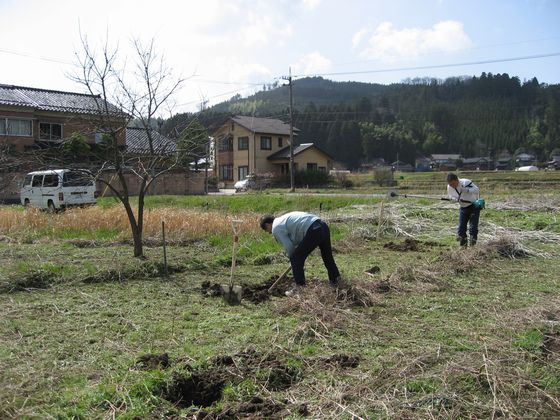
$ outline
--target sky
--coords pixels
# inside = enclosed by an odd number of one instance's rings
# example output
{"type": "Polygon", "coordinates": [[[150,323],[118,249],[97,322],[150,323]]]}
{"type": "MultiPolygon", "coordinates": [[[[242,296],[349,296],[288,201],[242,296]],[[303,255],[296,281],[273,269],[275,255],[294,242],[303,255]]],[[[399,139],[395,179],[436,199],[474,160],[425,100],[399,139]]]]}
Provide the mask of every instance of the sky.
{"type": "Polygon", "coordinates": [[[70,78],[79,71],[77,56],[81,50],[81,39],[86,37],[90,46],[98,50],[106,43],[116,50],[121,63],[129,67],[134,55],[133,39],[145,45],[153,41],[156,53],[163,58],[175,78],[184,80],[164,118],[176,113],[197,111],[203,102],[212,105],[226,100],[237,94],[247,96],[267,85],[283,82],[291,70],[297,95],[297,78],[319,75],[335,81],[357,81],[387,84],[420,77],[480,76],[481,72],[506,73],[526,81],[535,77],[542,83],[560,84],[560,0],[214,0],[133,0],[0,0],[0,84],[15,85],[83,93],[83,87],[70,78]]]}

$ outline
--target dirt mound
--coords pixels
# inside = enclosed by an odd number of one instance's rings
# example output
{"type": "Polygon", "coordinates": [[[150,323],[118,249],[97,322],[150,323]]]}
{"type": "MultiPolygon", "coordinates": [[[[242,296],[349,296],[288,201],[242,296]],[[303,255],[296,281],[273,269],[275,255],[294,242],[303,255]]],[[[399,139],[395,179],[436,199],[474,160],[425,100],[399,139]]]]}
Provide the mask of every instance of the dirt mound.
{"type": "Polygon", "coordinates": [[[430,247],[439,246],[439,244],[435,242],[429,241],[421,241],[411,238],[407,238],[401,243],[389,242],[384,245],[384,248],[395,251],[407,252],[410,251],[423,251],[426,247],[430,247]]]}
{"type": "MultiPolygon", "coordinates": [[[[262,354],[251,348],[232,356],[228,355],[217,356],[204,368],[194,370],[189,364],[185,366],[188,373],[184,374],[175,373],[172,381],[164,393],[164,398],[181,407],[187,407],[193,405],[201,407],[209,407],[221,399],[224,386],[229,383],[235,385],[248,378],[269,391],[277,391],[289,388],[300,379],[300,372],[297,367],[286,365],[273,354],[262,354]]],[[[284,409],[284,405],[271,400],[265,401],[256,397],[250,401],[234,407],[228,407],[225,411],[234,413],[245,414],[254,413],[256,418],[268,417],[284,409]]],[[[225,418],[204,413],[198,418],[225,418]]]]}
{"type": "Polygon", "coordinates": [[[194,372],[186,376],[176,373],[173,378],[172,382],[168,387],[166,392],[164,398],[172,402],[180,407],[188,407],[192,405],[203,407],[209,407],[215,402],[221,399],[224,386],[228,378],[224,373],[219,370],[208,369],[194,372]]]}
{"type": "Polygon", "coordinates": [[[218,297],[222,295],[221,290],[221,286],[217,283],[213,283],[209,281],[204,281],[201,285],[201,291],[204,296],[213,297],[218,297]]]}
{"type": "Polygon", "coordinates": [[[541,347],[541,351],[548,356],[556,355],[556,357],[560,356],[560,333],[555,332],[553,333],[546,333],[543,338],[543,341],[541,347]]]}
{"type": "Polygon", "coordinates": [[[336,367],[345,368],[354,368],[358,367],[359,363],[359,357],[353,356],[346,354],[336,354],[329,357],[320,358],[319,361],[320,363],[336,367]]]}
{"type": "MultiPolygon", "coordinates": [[[[378,303],[378,299],[376,295],[377,290],[371,286],[371,283],[360,280],[355,280],[344,288],[340,288],[336,290],[335,298],[337,306],[347,306],[370,307],[375,305],[378,303]]],[[[321,302],[325,302],[329,300],[325,300],[321,299],[321,302]]]]}
{"type": "MultiPolygon", "coordinates": [[[[243,290],[242,299],[257,304],[264,302],[269,300],[271,296],[281,297],[285,297],[285,292],[290,289],[293,279],[287,277],[278,282],[270,292],[267,290],[274,284],[279,277],[275,275],[270,277],[266,282],[258,284],[241,283],[241,284],[243,290]]],[[[221,290],[221,285],[217,283],[211,283],[210,281],[206,281],[201,284],[201,291],[204,296],[213,297],[218,297],[222,295],[221,290]]]]}
{"type": "Polygon", "coordinates": [[[142,369],[151,370],[161,368],[165,369],[165,368],[169,367],[170,363],[169,357],[167,353],[159,354],[160,355],[148,353],[139,357],[137,361],[136,366],[142,369]]]}
{"type": "Polygon", "coordinates": [[[235,406],[227,406],[219,413],[213,413],[199,412],[196,418],[201,420],[226,419],[238,419],[240,418],[254,420],[266,418],[267,419],[280,419],[284,418],[289,414],[286,410],[286,405],[282,403],[272,400],[265,400],[258,396],[254,396],[249,402],[241,403],[235,406]]]}
{"type": "Polygon", "coordinates": [[[264,354],[257,352],[253,349],[249,349],[234,356],[239,361],[234,365],[242,372],[243,376],[252,375],[256,374],[259,379],[267,389],[275,391],[286,389],[299,380],[299,370],[293,366],[288,366],[283,363],[273,354],[264,354]]]}

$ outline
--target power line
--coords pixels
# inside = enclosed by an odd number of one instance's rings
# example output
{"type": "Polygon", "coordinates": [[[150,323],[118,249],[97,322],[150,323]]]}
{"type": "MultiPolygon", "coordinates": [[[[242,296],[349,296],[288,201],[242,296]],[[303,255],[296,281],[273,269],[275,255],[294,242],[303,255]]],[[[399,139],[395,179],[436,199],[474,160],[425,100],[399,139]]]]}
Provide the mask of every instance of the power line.
{"type": "Polygon", "coordinates": [[[4,49],[0,49],[0,53],[2,53],[14,55],[29,58],[45,61],[52,62],[60,64],[74,65],[74,63],[69,62],[53,58],[37,56],[18,52],[4,49]]]}
{"type": "Polygon", "coordinates": [[[331,76],[352,75],[363,74],[380,73],[404,71],[415,70],[421,70],[438,68],[459,67],[464,66],[486,64],[506,62],[517,61],[558,56],[560,56],[560,52],[556,52],[552,53],[518,57],[490,60],[486,60],[471,62],[454,63],[437,65],[419,66],[395,68],[366,70],[359,71],[339,72],[316,74],[307,74],[295,75],[291,76],[299,78],[313,76],[331,76]]]}

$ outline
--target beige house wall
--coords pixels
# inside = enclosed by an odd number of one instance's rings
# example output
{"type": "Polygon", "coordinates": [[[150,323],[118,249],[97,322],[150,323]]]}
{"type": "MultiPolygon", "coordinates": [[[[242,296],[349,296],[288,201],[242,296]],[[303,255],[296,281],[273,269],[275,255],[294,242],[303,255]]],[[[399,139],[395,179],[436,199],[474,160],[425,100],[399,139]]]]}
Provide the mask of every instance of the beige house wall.
{"type": "MultiPolygon", "coordinates": [[[[254,133],[250,130],[228,119],[214,134],[216,141],[228,135],[232,135],[233,139],[233,151],[231,152],[233,157],[233,181],[227,181],[219,180],[227,187],[229,187],[239,180],[239,167],[244,166],[248,166],[248,173],[262,174],[271,173],[279,173],[279,168],[267,160],[267,157],[289,145],[289,136],[280,134],[258,133],[254,133]],[[261,149],[261,137],[271,137],[271,150],[265,150],[261,149]],[[239,138],[248,136],[248,150],[239,150],[239,138]],[[282,138],[282,146],[279,146],[278,138],[282,138]]],[[[219,152],[217,144],[216,151],[217,155],[216,164],[216,174],[219,175],[219,166],[229,162],[225,155],[225,152],[219,152]]]]}
{"type": "MultiPolygon", "coordinates": [[[[333,161],[323,152],[316,148],[309,148],[295,155],[294,156],[294,161],[297,170],[306,170],[308,164],[316,164],[318,170],[323,170],[327,171],[331,170],[333,165],[333,161]]],[[[279,164],[289,164],[288,160],[284,159],[285,160],[276,160],[272,162],[276,168],[279,168],[279,164]]]]}

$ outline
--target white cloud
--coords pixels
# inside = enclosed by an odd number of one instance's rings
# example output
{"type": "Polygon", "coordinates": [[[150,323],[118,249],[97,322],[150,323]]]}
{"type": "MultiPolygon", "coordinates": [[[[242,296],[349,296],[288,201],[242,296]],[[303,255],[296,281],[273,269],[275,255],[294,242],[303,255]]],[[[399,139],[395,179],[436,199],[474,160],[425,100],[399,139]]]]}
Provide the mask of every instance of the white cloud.
{"type": "Polygon", "coordinates": [[[352,47],[355,48],[360,44],[362,40],[367,34],[369,32],[368,29],[364,28],[362,29],[356,33],[354,35],[352,39],[352,47]]]}
{"type": "MultiPolygon", "coordinates": [[[[449,20],[436,23],[429,29],[415,28],[396,29],[391,22],[381,23],[374,31],[367,41],[367,45],[361,49],[359,53],[362,58],[379,60],[388,63],[406,59],[416,58],[420,55],[437,52],[452,52],[470,48],[472,43],[461,22],[449,20]]],[[[352,42],[354,47],[358,47],[362,40],[367,35],[363,30],[355,34],[352,42]]]]}
{"type": "Polygon", "coordinates": [[[294,74],[308,75],[319,74],[327,72],[331,67],[331,61],[320,53],[316,51],[305,55],[300,58],[297,63],[292,66],[294,74]]]}
{"type": "Polygon", "coordinates": [[[242,25],[236,35],[241,43],[246,47],[259,46],[266,46],[272,43],[275,45],[282,45],[287,39],[291,37],[293,31],[291,26],[286,24],[273,16],[251,12],[248,14],[247,21],[242,25]]]}
{"type": "Polygon", "coordinates": [[[313,10],[317,7],[318,7],[322,0],[302,0],[303,8],[310,11],[313,10]]]}

